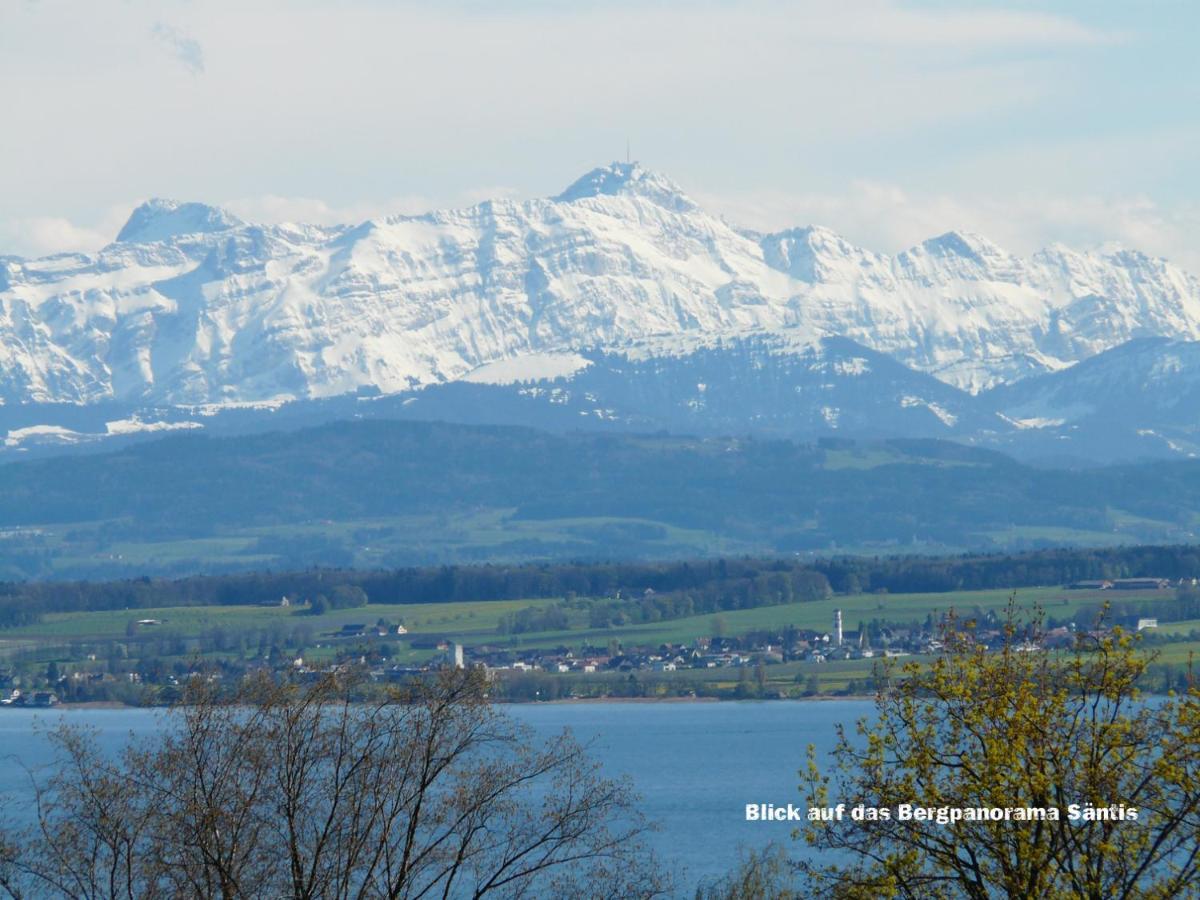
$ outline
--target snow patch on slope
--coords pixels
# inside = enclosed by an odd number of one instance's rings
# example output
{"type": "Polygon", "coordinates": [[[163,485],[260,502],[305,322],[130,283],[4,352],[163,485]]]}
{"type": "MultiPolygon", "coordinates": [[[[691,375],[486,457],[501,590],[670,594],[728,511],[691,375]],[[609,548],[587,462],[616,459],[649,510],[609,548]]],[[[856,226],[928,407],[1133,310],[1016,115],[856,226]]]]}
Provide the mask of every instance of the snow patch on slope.
{"type": "Polygon", "coordinates": [[[7,432],[4,443],[6,447],[15,448],[27,443],[46,443],[69,444],[76,443],[88,439],[87,435],[60,426],[48,425],[36,425],[11,430],[7,432]]]}
{"type": "Polygon", "coordinates": [[[204,426],[200,423],[188,421],[176,422],[147,422],[135,417],[126,419],[116,420],[106,422],[106,431],[108,435],[125,435],[130,434],[202,429],[204,426]]]}
{"type": "Polygon", "coordinates": [[[542,353],[527,355],[486,364],[461,377],[462,381],[480,384],[505,385],[568,378],[592,364],[590,360],[576,353],[542,353]]]}

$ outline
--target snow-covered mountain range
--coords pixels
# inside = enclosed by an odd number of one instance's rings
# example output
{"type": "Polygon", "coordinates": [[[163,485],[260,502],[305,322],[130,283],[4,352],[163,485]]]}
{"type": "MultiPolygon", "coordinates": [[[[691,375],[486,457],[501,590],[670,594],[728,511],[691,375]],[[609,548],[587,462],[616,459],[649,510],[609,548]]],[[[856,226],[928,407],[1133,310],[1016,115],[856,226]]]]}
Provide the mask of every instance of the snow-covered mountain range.
{"type": "MultiPolygon", "coordinates": [[[[762,370],[762,359],[806,378],[757,402],[758,416],[800,431],[882,421],[882,410],[923,410],[935,432],[998,434],[1068,427],[1084,393],[1102,389],[1084,377],[1109,364],[1072,366],[1140,338],[1200,339],[1200,280],[1164,260],[1121,248],[1084,252],[1055,246],[1023,259],[972,233],[949,232],[893,256],[866,250],[819,226],[759,235],[704,211],[668,179],[635,163],[615,163],[589,172],[556,197],[523,201],[496,200],[463,209],[371,220],[355,226],[256,225],[204,204],[153,200],[137,208],[114,242],[94,255],[67,254],[34,260],[0,256],[0,402],[7,404],[105,404],[220,407],[335,397],[365,391],[390,395],[458,385],[606,378],[600,391],[618,397],[613,372],[643,376],[656,364],[672,368],[679,395],[662,399],[701,422],[717,402],[699,386],[733,377],[720,348],[737,348],[748,371],[762,370]],[[874,374],[869,387],[841,390],[866,371],[874,374]],[[838,402],[813,392],[837,381],[838,402]],[[871,358],[865,368],[844,361],[871,358]]],[[[1146,362],[1155,345],[1125,354],[1131,366],[1158,365],[1152,391],[1172,386],[1197,353],[1180,343],[1172,352],[1187,363],[1146,362]]],[[[575,395],[597,394],[581,382],[575,395]]]]}

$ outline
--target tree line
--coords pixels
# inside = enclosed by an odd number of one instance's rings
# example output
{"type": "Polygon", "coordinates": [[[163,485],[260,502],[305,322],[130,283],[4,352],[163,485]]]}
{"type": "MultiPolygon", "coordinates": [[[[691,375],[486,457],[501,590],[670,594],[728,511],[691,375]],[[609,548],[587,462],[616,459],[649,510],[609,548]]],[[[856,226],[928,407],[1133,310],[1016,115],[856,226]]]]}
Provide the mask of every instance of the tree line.
{"type": "Polygon", "coordinates": [[[1010,554],[933,557],[742,558],[652,562],[570,562],[418,567],[370,571],[316,568],[302,571],[194,576],[176,579],[140,578],[114,581],[0,582],[0,628],[32,624],[44,613],[204,605],[277,604],[284,600],[335,607],[374,603],[417,603],[587,597],[611,600],[611,605],[594,605],[596,619],[634,616],[634,621],[651,621],[697,613],[816,599],[832,592],[942,592],[1062,584],[1084,579],[1148,576],[1190,578],[1200,574],[1200,548],[1194,545],[1049,550],[1010,554]]]}

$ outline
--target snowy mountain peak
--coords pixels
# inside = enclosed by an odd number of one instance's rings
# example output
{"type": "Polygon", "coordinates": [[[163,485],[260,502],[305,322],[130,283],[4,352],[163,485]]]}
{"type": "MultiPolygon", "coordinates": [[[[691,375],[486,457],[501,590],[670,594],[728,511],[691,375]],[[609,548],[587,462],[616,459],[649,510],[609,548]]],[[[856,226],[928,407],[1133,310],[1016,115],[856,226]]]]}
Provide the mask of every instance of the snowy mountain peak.
{"type": "Polygon", "coordinates": [[[760,240],[765,262],[771,267],[809,284],[825,281],[855,281],[865,269],[886,265],[883,257],[853,245],[836,232],[821,226],[807,226],[764,236],[760,240]]]}
{"type": "Polygon", "coordinates": [[[674,182],[662,175],[643,168],[638,162],[614,162],[606,166],[596,168],[579,178],[561,193],[552,199],[557,202],[573,202],[580,199],[599,196],[638,196],[670,209],[682,212],[696,209],[696,205],[674,182]]]}
{"type": "Polygon", "coordinates": [[[896,264],[910,277],[916,277],[943,284],[981,281],[1019,285],[1036,290],[1025,262],[984,237],[969,231],[954,230],[930,239],[896,256],[896,264]]]}
{"type": "Polygon", "coordinates": [[[635,163],[616,162],[590,171],[554,199],[485,202],[469,208],[371,220],[353,228],[245,224],[219,207],[154,199],[136,209],[115,243],[92,255],[5,261],[0,266],[0,402],[91,402],[108,399],[181,403],[255,402],[291,397],[331,397],[370,387],[386,393],[454,381],[486,365],[595,349],[613,350],[662,336],[672,342],[769,334],[805,342],[840,334],[950,384],[973,391],[1071,365],[1138,336],[1165,335],[1200,341],[1200,280],[1161,260],[1050,250],[1025,260],[970,232],[951,231],[895,256],[863,250],[826,228],[807,227],[765,235],[742,231],[695,205],[672,181],[635,163]]]}
{"type": "Polygon", "coordinates": [[[242,226],[242,221],[225,210],[200,203],[190,202],[181,203],[171,199],[153,198],[137,207],[119,233],[116,239],[118,243],[149,243],[167,241],[186,234],[218,232],[242,226]]]}
{"type": "Polygon", "coordinates": [[[921,248],[931,255],[942,258],[951,257],[961,257],[985,264],[988,260],[1009,258],[1008,253],[986,238],[970,231],[953,230],[922,242],[921,248]]]}
{"type": "Polygon", "coordinates": [[[790,240],[796,243],[802,243],[814,249],[825,249],[830,251],[849,253],[854,252],[858,250],[841,235],[829,228],[817,225],[809,225],[790,229],[771,235],[774,240],[790,240]]]}

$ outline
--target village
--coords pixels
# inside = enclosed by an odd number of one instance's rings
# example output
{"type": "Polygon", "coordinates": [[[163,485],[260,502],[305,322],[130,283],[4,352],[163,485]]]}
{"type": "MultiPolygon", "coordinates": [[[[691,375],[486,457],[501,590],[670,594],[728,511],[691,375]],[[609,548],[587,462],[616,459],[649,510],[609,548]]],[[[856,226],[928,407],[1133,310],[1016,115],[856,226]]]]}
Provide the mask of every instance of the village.
{"type": "MultiPolygon", "coordinates": [[[[309,603],[297,604],[286,596],[267,605],[288,611],[290,627],[252,632],[218,628],[192,635],[179,632],[169,619],[146,616],[129,619],[124,639],[39,651],[43,656],[21,660],[19,655],[0,664],[0,708],[50,707],[63,703],[115,702],[130,705],[175,703],[193,678],[231,684],[255,671],[270,671],[302,684],[354,668],[367,676],[368,684],[396,684],[447,668],[479,668],[495,686],[496,694],[524,700],[553,696],[622,696],[634,689],[659,694],[708,692],[716,696],[747,697],[744,681],[754,680],[762,697],[768,681],[777,686],[771,696],[797,696],[796,684],[806,684],[803,696],[834,690],[845,694],[861,688],[879,674],[881,662],[904,657],[927,657],[940,651],[947,623],[942,613],[928,612],[922,620],[868,619],[865,604],[853,610],[856,628],[850,629],[843,608],[833,608],[828,630],[796,626],[729,629],[719,614],[710,618],[711,633],[679,641],[636,642],[629,632],[613,629],[598,642],[595,628],[569,644],[561,630],[552,638],[511,630],[511,615],[496,629],[459,634],[407,628],[404,621],[380,617],[374,622],[343,622],[325,631],[309,603]]],[[[1153,644],[1187,639],[1189,635],[1158,627],[1163,598],[1176,597],[1174,590],[1195,590],[1195,579],[1127,578],[1078,581],[1063,585],[1059,597],[1127,594],[1135,602],[1116,605],[1124,613],[1082,630],[1071,617],[1046,617],[1039,628],[1018,634],[1015,646],[1019,651],[1068,650],[1083,637],[1103,638],[1115,625],[1153,644]]],[[[958,624],[975,644],[993,651],[1007,641],[1000,608],[977,609],[958,624]]],[[[876,617],[887,609],[881,600],[869,607],[876,617]]]]}
{"type": "MultiPolygon", "coordinates": [[[[836,661],[881,659],[935,654],[942,648],[941,629],[930,622],[909,627],[893,626],[844,630],[842,610],[835,610],[833,628],[827,632],[792,627],[772,632],[754,632],[741,636],[717,636],[698,638],[690,643],[665,643],[652,647],[583,647],[577,651],[564,646],[548,649],[533,648],[517,650],[484,644],[472,647],[444,641],[434,645],[442,654],[419,668],[400,667],[386,671],[414,672],[449,666],[479,665],[495,678],[510,672],[538,671],[557,674],[619,672],[672,672],[688,669],[714,669],[795,662],[817,664],[836,661]]],[[[1073,624],[1053,627],[1039,634],[1037,639],[1017,643],[1018,651],[1066,649],[1075,644],[1078,633],[1073,624]]],[[[991,650],[1003,647],[1006,637],[998,622],[984,623],[970,632],[972,641],[991,650]]],[[[1135,631],[1158,627],[1156,618],[1143,618],[1131,623],[1135,631]]],[[[1089,632],[1098,638],[1108,629],[1089,632]]]]}
{"type": "MultiPolygon", "coordinates": [[[[860,623],[857,629],[845,629],[842,609],[836,609],[828,631],[791,627],[733,635],[712,635],[684,643],[662,643],[652,646],[627,646],[612,638],[604,647],[590,645],[519,648],[486,642],[472,645],[427,635],[409,635],[404,625],[351,623],[323,635],[315,648],[334,651],[313,659],[273,646],[246,659],[177,660],[171,665],[141,660],[126,670],[91,655],[81,663],[61,668],[52,661],[43,678],[22,677],[12,670],[0,670],[0,708],[51,707],[65,700],[85,701],[119,684],[135,688],[156,689],[160,700],[169,702],[190,679],[229,680],[261,669],[286,674],[302,684],[358,666],[376,683],[397,683],[446,668],[479,668],[495,683],[533,673],[555,676],[662,676],[696,670],[756,670],[796,662],[815,674],[824,663],[880,660],[933,654],[941,650],[941,624],[931,618],[906,626],[860,623]],[[405,638],[412,650],[426,655],[420,663],[395,660],[396,639],[405,638]]],[[[1075,644],[1078,635],[1073,623],[1048,628],[1034,640],[1017,644],[1018,650],[1065,649],[1075,644]]],[[[973,641],[991,650],[1002,646],[1006,637],[995,614],[990,614],[971,631],[973,641]]],[[[1142,618],[1129,626],[1137,630],[1156,628],[1156,619],[1142,618]]],[[[140,619],[137,624],[144,629],[162,625],[155,619],[140,619]]],[[[730,678],[746,677],[732,672],[730,678]]]]}

